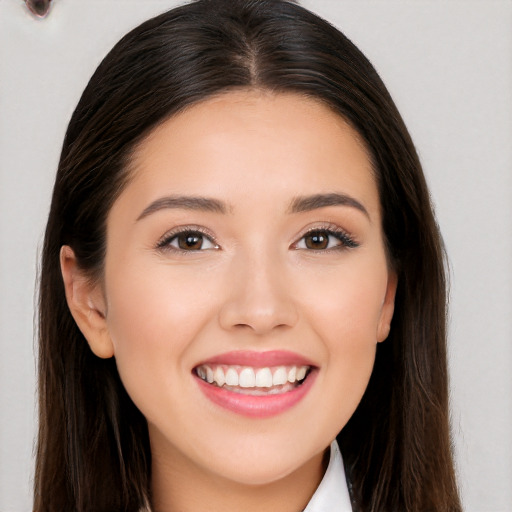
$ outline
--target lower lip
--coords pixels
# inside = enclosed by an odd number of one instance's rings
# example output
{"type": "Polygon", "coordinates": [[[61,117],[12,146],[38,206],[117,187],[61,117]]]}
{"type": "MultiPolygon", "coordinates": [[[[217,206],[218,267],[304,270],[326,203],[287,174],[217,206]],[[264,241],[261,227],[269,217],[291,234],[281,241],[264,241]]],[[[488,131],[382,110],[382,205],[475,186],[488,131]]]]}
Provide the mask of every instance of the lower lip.
{"type": "Polygon", "coordinates": [[[274,416],[284,412],[293,407],[304,398],[311,388],[316,378],[317,371],[312,370],[302,384],[290,391],[281,394],[257,396],[234,392],[208,383],[196,376],[196,380],[201,390],[210,401],[226,409],[241,415],[258,418],[265,418],[274,416]]]}

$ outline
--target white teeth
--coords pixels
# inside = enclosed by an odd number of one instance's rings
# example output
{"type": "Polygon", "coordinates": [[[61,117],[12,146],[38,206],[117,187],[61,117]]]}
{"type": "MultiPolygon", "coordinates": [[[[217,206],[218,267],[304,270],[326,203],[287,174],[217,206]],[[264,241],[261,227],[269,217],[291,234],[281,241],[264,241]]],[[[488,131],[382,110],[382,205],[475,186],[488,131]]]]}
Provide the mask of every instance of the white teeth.
{"type": "Polygon", "coordinates": [[[219,387],[223,386],[225,382],[225,377],[224,372],[221,367],[217,367],[214,373],[214,380],[219,387]]]}
{"type": "Polygon", "coordinates": [[[255,386],[255,382],[256,380],[254,370],[251,368],[244,368],[241,372],[239,376],[239,386],[242,387],[246,388],[253,387],[255,386]]]}
{"type": "Polygon", "coordinates": [[[272,374],[271,370],[268,368],[262,368],[257,371],[256,375],[256,379],[255,385],[258,387],[263,387],[268,388],[272,387],[273,383],[272,374]]]}
{"type": "Polygon", "coordinates": [[[306,375],[307,369],[308,368],[303,366],[299,368],[298,369],[296,375],[296,380],[303,380],[306,375]]]}
{"type": "MultiPolygon", "coordinates": [[[[286,384],[294,384],[304,379],[309,368],[308,366],[281,366],[272,368],[266,367],[257,369],[249,367],[214,365],[210,366],[205,364],[197,367],[196,372],[197,376],[210,384],[215,383],[218,387],[227,386],[245,388],[265,388],[280,387],[286,384]]],[[[280,392],[280,389],[270,389],[267,393],[280,392]]]]}
{"type": "Polygon", "coordinates": [[[288,376],[285,368],[281,367],[279,367],[275,372],[273,375],[273,385],[275,386],[282,385],[286,383],[288,379],[288,376]]]}
{"type": "Polygon", "coordinates": [[[225,376],[225,384],[229,385],[230,386],[237,386],[239,385],[239,381],[238,374],[236,370],[232,368],[229,368],[226,373],[225,376]]]}

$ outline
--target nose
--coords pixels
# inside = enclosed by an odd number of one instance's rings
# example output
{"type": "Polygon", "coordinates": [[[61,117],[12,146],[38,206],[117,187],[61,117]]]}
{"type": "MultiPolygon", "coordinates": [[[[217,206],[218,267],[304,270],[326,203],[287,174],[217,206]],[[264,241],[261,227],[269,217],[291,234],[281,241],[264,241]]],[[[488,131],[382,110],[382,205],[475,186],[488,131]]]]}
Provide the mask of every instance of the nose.
{"type": "Polygon", "coordinates": [[[258,335],[265,335],[276,329],[280,329],[293,327],[298,321],[298,311],[294,300],[292,287],[289,279],[279,264],[276,256],[269,255],[265,257],[246,258],[233,264],[226,279],[226,285],[227,293],[220,310],[219,321],[222,328],[229,331],[238,330],[246,330],[258,335]]]}

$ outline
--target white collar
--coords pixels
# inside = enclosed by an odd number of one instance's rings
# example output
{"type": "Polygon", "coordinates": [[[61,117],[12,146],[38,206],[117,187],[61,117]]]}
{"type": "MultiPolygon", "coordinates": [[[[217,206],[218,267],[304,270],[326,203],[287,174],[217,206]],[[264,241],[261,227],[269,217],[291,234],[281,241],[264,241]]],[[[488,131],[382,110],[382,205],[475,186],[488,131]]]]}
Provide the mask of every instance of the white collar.
{"type": "Polygon", "coordinates": [[[330,450],[330,457],[327,469],[319,485],[306,508],[303,512],[352,512],[351,502],[346,479],[342,457],[336,440],[331,443],[330,450]]]}

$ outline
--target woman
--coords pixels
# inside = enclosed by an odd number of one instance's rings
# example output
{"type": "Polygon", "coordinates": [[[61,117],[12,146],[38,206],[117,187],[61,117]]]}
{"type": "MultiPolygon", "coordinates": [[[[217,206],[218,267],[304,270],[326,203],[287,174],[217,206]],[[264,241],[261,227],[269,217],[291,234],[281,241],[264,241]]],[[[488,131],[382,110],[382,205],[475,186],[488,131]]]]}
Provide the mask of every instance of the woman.
{"type": "Polygon", "coordinates": [[[40,303],[40,426],[35,487],[35,510],[226,510],[348,510],[460,510],[452,462],[448,421],[443,251],[418,158],[406,129],[384,85],[366,58],[337,29],[300,7],[287,1],[200,0],[147,21],[122,39],[100,65],[83,94],[66,134],[54,191],[43,256],[40,303]]]}

